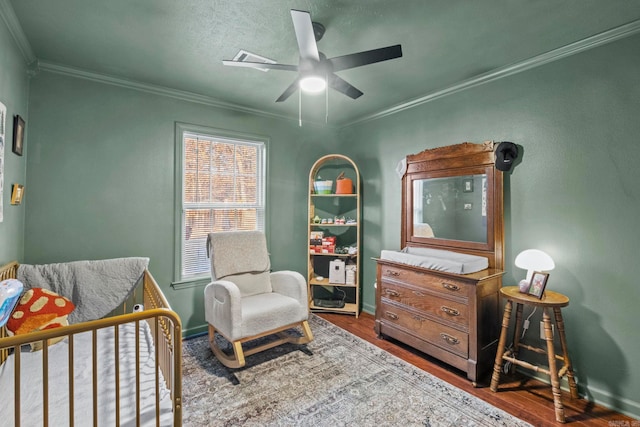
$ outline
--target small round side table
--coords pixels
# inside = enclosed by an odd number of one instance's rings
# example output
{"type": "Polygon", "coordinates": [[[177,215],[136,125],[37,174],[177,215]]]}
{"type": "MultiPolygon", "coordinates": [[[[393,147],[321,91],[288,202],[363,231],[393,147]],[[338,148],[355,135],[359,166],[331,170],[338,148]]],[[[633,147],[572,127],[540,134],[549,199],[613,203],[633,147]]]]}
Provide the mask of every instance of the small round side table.
{"type": "Polygon", "coordinates": [[[549,375],[550,379],[554,402],[556,421],[565,423],[564,407],[562,403],[560,387],[560,379],[566,375],[569,385],[571,397],[578,398],[577,388],[568,352],[563,319],[560,308],[568,306],[569,298],[562,294],[548,290],[544,292],[542,299],[520,292],[518,286],[500,288],[500,295],[506,299],[501,331],[490,388],[495,393],[498,389],[503,360],[524,368],[549,375]],[[520,343],[520,333],[522,326],[522,312],[524,304],[542,308],[546,350],[520,343]],[[548,361],[548,369],[534,365],[518,358],[520,348],[547,355],[548,361]],[[505,347],[512,310],[514,301],[516,305],[516,320],[513,341],[513,346],[510,350],[505,347]],[[549,312],[552,308],[555,318],[555,322],[562,349],[562,355],[555,355],[552,324],[549,312]],[[558,370],[556,360],[563,362],[562,368],[558,370]]]}

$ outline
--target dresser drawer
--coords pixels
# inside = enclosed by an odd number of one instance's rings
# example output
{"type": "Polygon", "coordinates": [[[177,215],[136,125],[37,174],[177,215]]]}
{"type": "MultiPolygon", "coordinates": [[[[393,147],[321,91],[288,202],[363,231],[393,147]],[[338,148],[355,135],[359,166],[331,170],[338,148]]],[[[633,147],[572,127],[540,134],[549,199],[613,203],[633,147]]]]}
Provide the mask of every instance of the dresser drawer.
{"type": "Polygon", "coordinates": [[[469,294],[473,289],[471,285],[459,280],[447,278],[432,274],[414,271],[387,265],[381,265],[381,280],[388,279],[405,283],[412,284],[437,292],[463,298],[468,298],[469,294]]]}
{"type": "Polygon", "coordinates": [[[383,280],[381,287],[381,297],[403,305],[412,307],[423,312],[429,316],[449,322],[453,322],[468,331],[469,319],[469,309],[467,304],[443,298],[431,293],[428,293],[417,287],[387,281],[383,280]]]}
{"type": "Polygon", "coordinates": [[[468,334],[447,326],[438,323],[418,314],[397,306],[383,302],[381,305],[381,321],[400,327],[421,339],[455,354],[464,357],[468,357],[468,334]]]}

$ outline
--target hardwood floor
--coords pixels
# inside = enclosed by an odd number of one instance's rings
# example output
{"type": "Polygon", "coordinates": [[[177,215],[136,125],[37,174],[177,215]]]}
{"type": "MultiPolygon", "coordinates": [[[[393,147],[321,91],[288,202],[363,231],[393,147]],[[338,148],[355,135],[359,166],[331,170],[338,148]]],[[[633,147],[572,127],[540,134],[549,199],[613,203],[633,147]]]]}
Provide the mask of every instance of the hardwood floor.
{"type": "MultiPolygon", "coordinates": [[[[325,313],[315,313],[321,317],[359,337],[385,350],[423,370],[535,426],[557,426],[562,424],[555,421],[555,415],[550,385],[517,374],[511,377],[502,377],[498,393],[491,392],[488,386],[489,377],[475,389],[464,373],[441,363],[420,352],[391,339],[379,339],[374,330],[374,316],[363,312],[357,319],[350,315],[325,313]]],[[[568,392],[563,392],[563,403],[565,408],[566,424],[571,426],[616,427],[620,426],[631,427],[639,426],[638,421],[582,399],[571,399],[568,392]]]]}

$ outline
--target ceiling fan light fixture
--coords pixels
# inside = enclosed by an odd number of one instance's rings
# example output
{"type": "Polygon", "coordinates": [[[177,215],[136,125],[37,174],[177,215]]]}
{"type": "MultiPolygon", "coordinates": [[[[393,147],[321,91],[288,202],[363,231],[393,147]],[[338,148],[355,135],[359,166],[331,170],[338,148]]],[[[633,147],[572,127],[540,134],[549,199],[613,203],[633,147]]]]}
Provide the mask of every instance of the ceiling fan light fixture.
{"type": "Polygon", "coordinates": [[[327,86],[327,83],[325,79],[319,76],[315,75],[310,75],[300,79],[299,83],[300,89],[308,93],[319,93],[325,90],[327,86]]]}
{"type": "Polygon", "coordinates": [[[298,88],[302,92],[319,94],[324,91],[328,98],[328,86],[352,99],[358,99],[364,93],[334,73],[341,71],[402,57],[402,48],[400,44],[340,56],[332,58],[328,58],[318,50],[317,42],[322,38],[325,30],[324,25],[311,21],[311,14],[307,11],[291,9],[291,15],[299,53],[299,60],[298,65],[271,63],[271,60],[259,58],[254,54],[252,60],[248,60],[248,55],[243,56],[242,53],[233,60],[223,60],[223,65],[230,66],[252,68],[262,70],[272,70],[295,71],[299,73],[295,79],[276,100],[276,102],[286,101],[298,88]]]}

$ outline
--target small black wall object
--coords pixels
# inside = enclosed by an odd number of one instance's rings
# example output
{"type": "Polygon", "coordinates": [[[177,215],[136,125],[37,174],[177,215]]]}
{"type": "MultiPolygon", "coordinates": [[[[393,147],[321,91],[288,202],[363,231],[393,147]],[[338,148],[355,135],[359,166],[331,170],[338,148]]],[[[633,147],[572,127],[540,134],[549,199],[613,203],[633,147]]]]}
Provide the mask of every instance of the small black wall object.
{"type": "Polygon", "coordinates": [[[509,171],[514,163],[518,156],[518,149],[517,145],[511,142],[504,141],[500,143],[495,151],[495,166],[497,170],[504,171],[509,171]]]}

